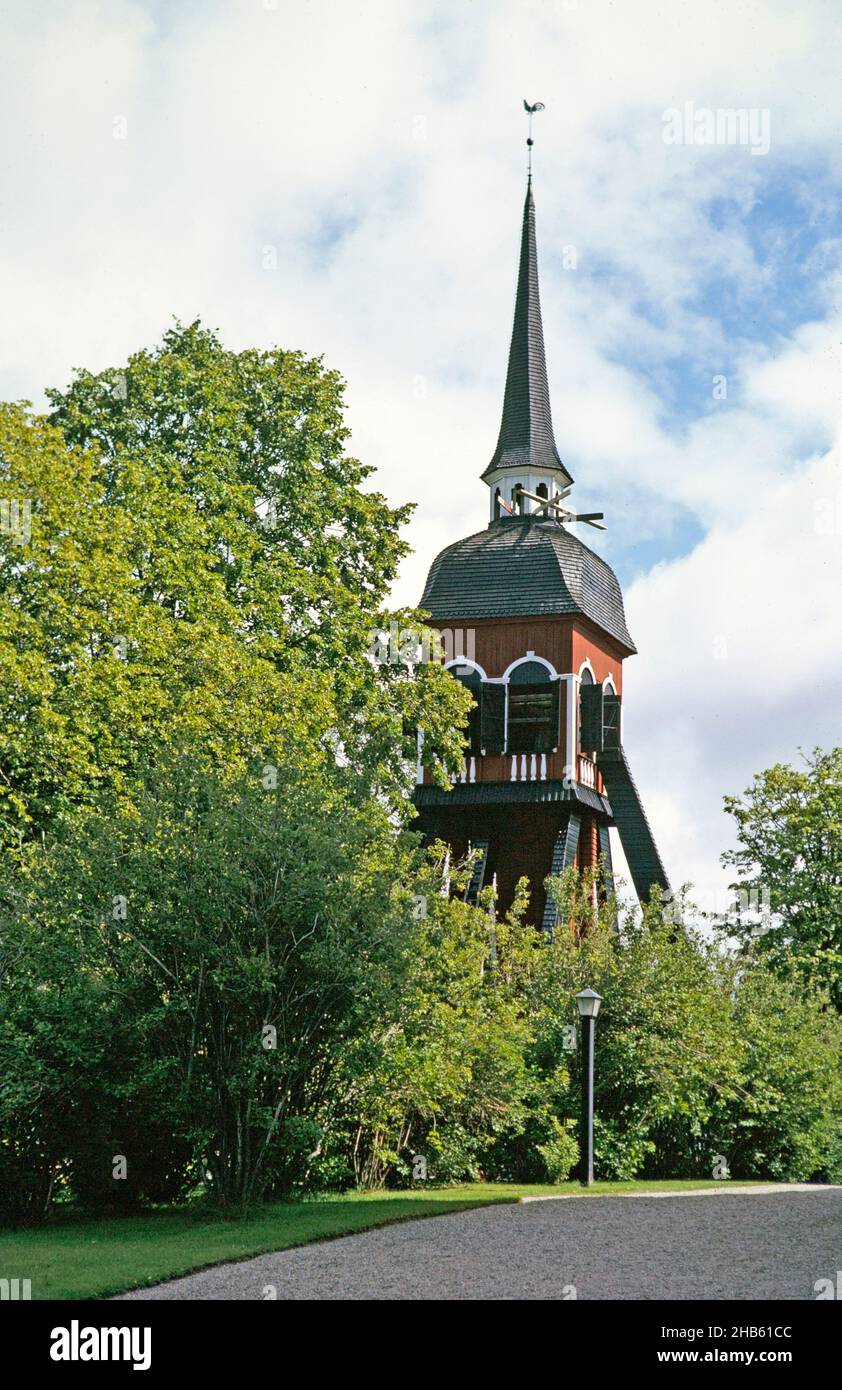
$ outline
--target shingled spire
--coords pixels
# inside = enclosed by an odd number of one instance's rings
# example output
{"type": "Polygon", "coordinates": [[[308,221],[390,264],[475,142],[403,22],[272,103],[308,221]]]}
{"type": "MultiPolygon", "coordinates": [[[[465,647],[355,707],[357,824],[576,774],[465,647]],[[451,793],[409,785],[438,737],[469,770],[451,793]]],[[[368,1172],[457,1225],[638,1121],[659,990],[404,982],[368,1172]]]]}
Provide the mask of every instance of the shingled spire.
{"type": "Polygon", "coordinates": [[[534,199],[530,174],[525,198],[516,301],[500,432],[495,452],[482,477],[486,480],[498,470],[512,468],[522,472],[535,468],[558,470],[560,484],[565,487],[573,481],[562,463],[554,439],[546,366],[538,281],[534,199]]]}

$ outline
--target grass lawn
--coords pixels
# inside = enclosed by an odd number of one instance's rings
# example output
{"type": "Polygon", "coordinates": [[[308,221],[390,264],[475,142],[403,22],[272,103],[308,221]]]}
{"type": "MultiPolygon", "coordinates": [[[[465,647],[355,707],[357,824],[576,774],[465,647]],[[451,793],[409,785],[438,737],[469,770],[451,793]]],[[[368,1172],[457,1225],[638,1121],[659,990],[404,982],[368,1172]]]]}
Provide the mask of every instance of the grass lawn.
{"type": "MultiPolygon", "coordinates": [[[[124,1218],[87,1218],[76,1215],[59,1216],[42,1228],[0,1233],[0,1278],[31,1279],[33,1299],[94,1298],[160,1282],[226,1260],[235,1260],[416,1217],[432,1216],[498,1203],[514,1202],[525,1196],[586,1195],[577,1182],[554,1186],[525,1186],[501,1184],[471,1184],[429,1191],[350,1193],[267,1205],[248,1219],[229,1220],[189,1207],[124,1218]]],[[[630,1192],[676,1191],[728,1185],[713,1180],[678,1180],[674,1181],[595,1183],[587,1195],[615,1195],[630,1192]]]]}

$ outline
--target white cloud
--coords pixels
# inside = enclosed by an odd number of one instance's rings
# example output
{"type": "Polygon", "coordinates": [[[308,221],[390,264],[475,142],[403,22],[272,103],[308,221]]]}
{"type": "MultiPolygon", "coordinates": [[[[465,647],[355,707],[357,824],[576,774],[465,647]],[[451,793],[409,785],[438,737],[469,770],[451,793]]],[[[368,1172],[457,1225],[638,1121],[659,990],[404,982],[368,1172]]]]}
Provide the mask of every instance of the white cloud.
{"type": "Polygon", "coordinates": [[[727,523],[717,524],[691,555],[654,570],[634,583],[626,596],[628,620],[641,655],[627,665],[624,684],[625,738],[661,849],[675,880],[693,880],[704,907],[729,876],[717,870],[715,850],[732,840],[721,810],[724,794],[741,794],[758,770],[779,761],[797,761],[797,750],[838,743],[842,691],[842,649],[839,616],[842,581],[842,446],[838,445],[794,472],[791,481],[771,490],[762,504],[727,523]]]}

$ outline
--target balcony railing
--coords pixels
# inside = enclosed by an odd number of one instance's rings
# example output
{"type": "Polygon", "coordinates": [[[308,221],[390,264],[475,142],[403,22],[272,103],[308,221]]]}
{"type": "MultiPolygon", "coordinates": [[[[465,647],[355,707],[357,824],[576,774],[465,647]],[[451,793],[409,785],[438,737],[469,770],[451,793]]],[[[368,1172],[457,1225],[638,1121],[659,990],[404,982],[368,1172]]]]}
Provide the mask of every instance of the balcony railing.
{"type": "MultiPolygon", "coordinates": [[[[547,761],[546,754],[529,754],[524,753],[511,755],[511,765],[510,782],[534,782],[547,780],[547,761]]],[[[472,784],[476,782],[477,762],[475,755],[467,759],[463,758],[460,771],[451,775],[451,783],[472,784]]]]}
{"type": "Polygon", "coordinates": [[[512,755],[511,762],[511,775],[510,779],[512,782],[545,781],[547,777],[547,770],[546,753],[532,754],[521,753],[512,755]]]}
{"type": "MultiPolygon", "coordinates": [[[[546,753],[536,754],[521,753],[504,756],[510,757],[510,782],[542,782],[547,780],[547,757],[546,753]]],[[[598,789],[598,770],[593,760],[585,755],[577,754],[577,780],[586,787],[594,790],[598,789]]],[[[451,774],[451,783],[472,784],[477,783],[477,757],[473,755],[462,759],[460,770],[451,774]]],[[[417,780],[420,786],[424,781],[424,773],[419,759],[417,780]]],[[[564,768],[565,779],[571,775],[572,769],[564,768]]]]}
{"type": "Polygon", "coordinates": [[[596,765],[591,759],[581,753],[578,757],[578,780],[584,785],[592,789],[596,788],[596,765]]]}

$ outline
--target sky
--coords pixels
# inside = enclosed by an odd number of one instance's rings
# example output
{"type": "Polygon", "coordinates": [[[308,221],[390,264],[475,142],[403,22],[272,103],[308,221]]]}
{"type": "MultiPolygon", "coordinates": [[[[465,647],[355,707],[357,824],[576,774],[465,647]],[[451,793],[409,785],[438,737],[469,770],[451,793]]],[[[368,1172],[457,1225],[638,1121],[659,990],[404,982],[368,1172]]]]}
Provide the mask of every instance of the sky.
{"type": "Polygon", "coordinates": [[[66,384],[75,366],[98,371],[159,340],[174,318],[214,327],[231,348],[278,345],[320,355],[345,376],[353,453],[376,468],[372,483],[394,503],[417,502],[395,601],[417,603],[430,562],[443,546],[486,525],[488,501],[480,475],[496,444],[511,323],[525,173],[525,98],[547,106],[535,119],[534,187],[545,338],[557,444],[576,481],[576,507],[606,512],[606,535],[579,528],[619,574],[638,655],[625,664],[623,740],[673,884],[692,882],[702,908],[717,907],[730,876],[718,863],[733,834],[721,798],[744,791],[756,771],[838,740],[842,677],[842,81],[842,15],[837,1],[601,0],[383,0],[177,0],[0,0],[0,398],[44,402],[45,387],[66,384]]]}

